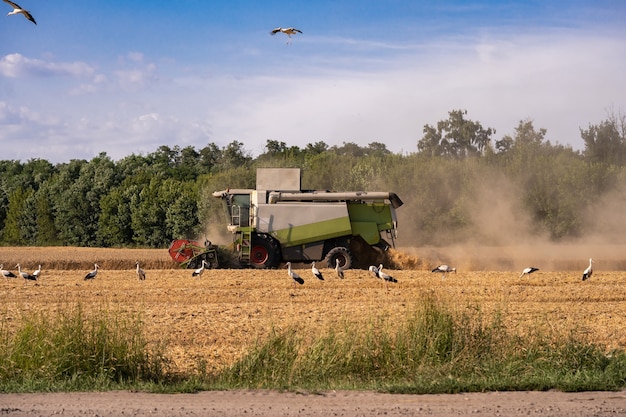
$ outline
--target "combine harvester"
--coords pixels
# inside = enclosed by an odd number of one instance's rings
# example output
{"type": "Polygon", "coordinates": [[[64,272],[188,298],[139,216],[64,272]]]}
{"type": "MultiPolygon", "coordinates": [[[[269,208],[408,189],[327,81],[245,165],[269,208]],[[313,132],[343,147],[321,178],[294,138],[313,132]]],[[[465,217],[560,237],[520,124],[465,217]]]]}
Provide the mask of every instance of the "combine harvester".
{"type": "MultiPolygon", "coordinates": [[[[275,268],[286,262],[298,263],[324,260],[329,268],[334,268],[338,259],[341,268],[346,269],[353,267],[366,268],[370,265],[384,262],[387,250],[395,245],[397,234],[397,220],[395,210],[403,204],[400,198],[393,192],[368,192],[362,191],[340,192],[301,190],[301,172],[299,168],[258,168],[256,189],[229,189],[214,192],[212,196],[222,199],[227,217],[227,230],[233,234],[233,248],[242,267],[275,268]]],[[[213,246],[204,248],[200,245],[195,251],[185,252],[188,256],[180,256],[180,250],[171,249],[175,246],[180,248],[185,246],[174,241],[170,249],[170,255],[179,262],[174,255],[187,261],[186,267],[194,267],[202,262],[188,261],[206,256],[204,250],[214,250],[213,246]]],[[[217,252],[212,252],[214,256],[217,266],[217,252]]]]}

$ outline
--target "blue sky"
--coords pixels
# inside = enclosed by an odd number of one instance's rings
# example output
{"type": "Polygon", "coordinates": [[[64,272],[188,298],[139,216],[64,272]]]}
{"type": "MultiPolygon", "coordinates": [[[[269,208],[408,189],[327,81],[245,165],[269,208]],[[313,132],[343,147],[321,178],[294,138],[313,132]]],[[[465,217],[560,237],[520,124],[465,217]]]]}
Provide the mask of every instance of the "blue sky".
{"type": "MultiPolygon", "coordinates": [[[[0,16],[0,160],[42,158],[56,163],[78,158],[89,160],[103,151],[116,160],[128,155],[152,153],[161,145],[201,148],[212,141],[222,147],[237,139],[253,156],[261,153],[268,138],[303,147],[321,140],[332,146],[352,141],[364,146],[373,141],[384,142],[392,152],[415,152],[425,124],[434,125],[455,109],[467,109],[469,118],[496,129],[495,140],[512,133],[520,120],[531,119],[537,129],[547,128],[547,140],[583,149],[579,129],[606,119],[609,113],[626,114],[626,3],[621,0],[571,1],[421,1],[417,0],[279,1],[216,1],[18,0],[37,19],[37,26],[20,16],[0,16]],[[270,29],[293,26],[302,30],[288,46],[286,35],[269,36],[270,29]]],[[[0,13],[12,10],[0,1],[0,13]]]]}

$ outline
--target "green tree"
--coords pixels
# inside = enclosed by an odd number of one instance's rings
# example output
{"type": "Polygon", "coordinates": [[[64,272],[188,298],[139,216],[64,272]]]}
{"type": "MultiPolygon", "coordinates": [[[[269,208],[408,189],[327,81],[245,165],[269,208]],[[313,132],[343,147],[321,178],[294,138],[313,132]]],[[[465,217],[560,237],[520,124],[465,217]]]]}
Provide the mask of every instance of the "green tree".
{"type": "Polygon", "coordinates": [[[37,192],[35,195],[36,207],[36,224],[37,232],[35,244],[38,246],[52,246],[59,245],[58,232],[54,223],[54,214],[48,187],[46,182],[37,192]]]}
{"type": "Polygon", "coordinates": [[[252,157],[244,150],[244,145],[242,142],[234,141],[223,148],[221,154],[219,162],[219,170],[226,170],[242,166],[246,166],[252,161],[252,157]]]}
{"type": "Polygon", "coordinates": [[[60,174],[51,188],[55,196],[55,225],[59,233],[59,237],[64,244],[79,246],[99,246],[103,243],[98,240],[99,217],[101,212],[100,205],[100,199],[108,193],[110,189],[118,184],[119,178],[114,164],[104,152],[89,162],[75,160],[61,168],[60,174]]]}
{"type": "Polygon", "coordinates": [[[586,145],[583,154],[586,160],[593,163],[600,163],[618,165],[622,166],[626,164],[626,116],[612,116],[596,125],[589,125],[589,128],[585,130],[581,129],[581,136],[586,145]]]}
{"type": "Polygon", "coordinates": [[[490,143],[491,135],[495,134],[495,130],[491,128],[484,129],[480,123],[465,119],[466,110],[454,110],[449,112],[449,119],[437,122],[437,128],[427,125],[423,128],[424,136],[418,141],[418,151],[426,155],[435,156],[446,156],[458,158],[462,158],[470,156],[481,156],[490,143]]]}
{"type": "Polygon", "coordinates": [[[3,239],[4,243],[11,245],[23,245],[27,243],[23,236],[24,234],[22,229],[25,218],[24,214],[27,200],[32,192],[32,190],[25,191],[20,186],[13,191],[9,197],[9,202],[4,227],[3,239]]]}

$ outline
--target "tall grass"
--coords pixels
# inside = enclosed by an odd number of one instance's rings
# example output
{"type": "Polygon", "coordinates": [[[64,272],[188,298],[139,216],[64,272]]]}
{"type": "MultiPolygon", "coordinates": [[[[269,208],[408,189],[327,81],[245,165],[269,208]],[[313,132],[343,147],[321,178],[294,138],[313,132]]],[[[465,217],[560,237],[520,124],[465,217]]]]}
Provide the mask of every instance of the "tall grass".
{"type": "Polygon", "coordinates": [[[454,308],[430,295],[416,301],[415,308],[399,323],[392,323],[386,318],[373,317],[365,323],[349,322],[314,334],[301,328],[274,329],[268,338],[259,342],[237,362],[222,370],[212,373],[199,361],[198,368],[183,375],[172,373],[163,346],[150,346],[143,337],[144,325],[140,317],[128,317],[103,309],[86,314],[80,304],[51,319],[42,313],[26,313],[15,328],[9,329],[4,320],[0,328],[0,391],[97,390],[128,388],[166,392],[208,389],[259,388],[272,389],[370,389],[401,393],[443,393],[498,390],[537,390],[558,389],[566,391],[621,389],[626,385],[626,355],[622,350],[606,353],[603,347],[591,343],[573,331],[566,334],[556,334],[543,331],[541,326],[518,335],[507,330],[499,312],[487,315],[477,306],[454,308]]]}
{"type": "Polygon", "coordinates": [[[163,353],[163,347],[149,347],[143,336],[143,325],[139,317],[129,319],[103,309],[87,316],[80,305],[68,309],[51,319],[42,313],[30,313],[23,316],[17,329],[11,332],[3,321],[0,331],[0,391],[105,389],[147,382],[159,382],[164,380],[167,374],[167,360],[163,353]]]}
{"type": "Polygon", "coordinates": [[[361,325],[347,324],[342,328],[328,330],[311,341],[304,338],[298,330],[293,328],[282,331],[273,331],[268,340],[259,344],[247,355],[217,377],[215,382],[218,386],[243,388],[304,389],[373,389],[407,393],[446,393],[466,391],[503,390],[536,390],[557,389],[569,391],[586,390],[610,390],[622,388],[626,382],[626,355],[622,352],[604,353],[603,348],[578,339],[574,333],[565,335],[550,335],[537,330],[521,335],[510,334],[506,330],[498,313],[486,318],[479,308],[470,307],[454,312],[442,302],[427,297],[417,303],[416,310],[402,323],[391,326],[383,320],[374,320],[363,330],[361,325]]]}

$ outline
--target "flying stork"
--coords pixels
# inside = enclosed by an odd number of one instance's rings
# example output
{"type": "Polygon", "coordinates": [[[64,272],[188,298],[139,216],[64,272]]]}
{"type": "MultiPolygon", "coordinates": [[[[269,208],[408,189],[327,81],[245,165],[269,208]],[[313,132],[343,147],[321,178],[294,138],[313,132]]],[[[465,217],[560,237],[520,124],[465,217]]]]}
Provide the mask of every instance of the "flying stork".
{"type": "Polygon", "coordinates": [[[524,275],[533,273],[534,272],[539,270],[539,268],[532,267],[528,267],[524,269],[519,277],[520,278],[522,278],[524,275]]]}
{"type": "Polygon", "coordinates": [[[99,266],[96,264],[94,264],[94,270],[93,270],[85,275],[84,280],[91,280],[95,279],[96,276],[98,271],[99,266]]]}
{"type": "Polygon", "coordinates": [[[202,261],[201,267],[197,269],[192,273],[192,277],[201,276],[203,273],[205,269],[205,266],[209,266],[208,265],[204,259],[202,261]]]}
{"type": "Polygon", "coordinates": [[[315,263],[313,260],[311,270],[314,276],[320,280],[324,280],[322,273],[319,270],[315,265],[315,263]]]}
{"type": "Polygon", "coordinates": [[[339,278],[344,279],[344,271],[342,267],[340,266],[340,262],[338,258],[336,260],[336,264],[335,269],[336,273],[339,278]]]}
{"type": "Polygon", "coordinates": [[[592,266],[593,261],[590,257],[589,261],[589,265],[584,271],[582,276],[582,280],[584,281],[588,279],[592,276],[593,271],[592,266]]]}
{"type": "Polygon", "coordinates": [[[25,284],[28,280],[35,281],[37,280],[37,277],[33,275],[26,272],[23,272],[22,273],[20,264],[18,263],[16,266],[17,269],[18,267],[18,274],[25,280],[24,282],[25,284]]]}
{"type": "Polygon", "coordinates": [[[138,260],[136,263],[136,272],[139,280],[143,281],[146,277],[145,271],[144,270],[140,268],[140,264],[138,260]]]}
{"type": "Polygon", "coordinates": [[[273,29],[270,33],[272,36],[279,32],[285,33],[288,37],[287,44],[291,44],[291,35],[295,35],[297,33],[302,33],[302,31],[293,27],[285,28],[278,27],[273,29]]]}
{"type": "Polygon", "coordinates": [[[292,283],[295,289],[296,285],[295,284],[297,283],[301,285],[304,284],[304,280],[297,273],[291,269],[291,262],[287,262],[286,267],[287,265],[288,270],[288,274],[292,280],[292,283]]]}
{"type": "Polygon", "coordinates": [[[0,275],[2,275],[5,279],[10,278],[17,278],[17,276],[12,272],[8,270],[4,270],[3,268],[3,264],[0,264],[0,275]]]}
{"type": "Polygon", "coordinates": [[[8,16],[17,14],[21,14],[27,19],[35,24],[37,24],[30,12],[22,8],[17,4],[13,2],[8,0],[4,0],[6,3],[13,7],[13,11],[12,11],[7,14],[8,16]]]}
{"type": "Polygon", "coordinates": [[[435,273],[436,272],[442,273],[442,280],[445,278],[445,274],[451,272],[457,273],[456,272],[456,268],[451,267],[447,265],[443,264],[444,265],[440,265],[433,269],[431,272],[435,273]]]}

